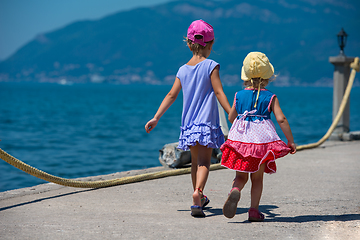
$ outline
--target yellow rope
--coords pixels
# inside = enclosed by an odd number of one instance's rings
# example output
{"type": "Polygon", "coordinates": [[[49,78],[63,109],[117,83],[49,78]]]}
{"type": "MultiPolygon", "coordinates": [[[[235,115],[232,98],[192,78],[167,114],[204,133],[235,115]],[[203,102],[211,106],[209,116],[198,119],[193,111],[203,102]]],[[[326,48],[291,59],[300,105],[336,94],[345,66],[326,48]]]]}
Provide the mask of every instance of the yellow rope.
{"type": "Polygon", "coordinates": [[[356,57],[353,62],[350,66],[352,69],[348,83],[341,103],[337,114],[332,124],[325,135],[317,142],[315,143],[303,145],[297,147],[297,150],[300,150],[314,148],[319,146],[329,138],[331,134],[334,130],[338,123],[343,113],[349,98],[352,86],[355,78],[356,72],[357,71],[359,71],[359,59],[360,58],[356,57]]]}
{"type": "MultiPolygon", "coordinates": [[[[31,166],[17,159],[4,151],[0,147],[0,158],[6,162],[23,171],[31,175],[49,182],[52,182],[57,184],[71,187],[86,188],[100,188],[131,183],[149,180],[171,176],[174,176],[183,174],[187,174],[191,172],[191,168],[185,168],[172,170],[168,170],[151,173],[149,173],[133,176],[109,180],[93,181],[82,181],[67,179],[55,176],[42,171],[31,166]]],[[[325,135],[316,143],[298,146],[297,151],[316,147],[320,145],[330,136],[332,132],[335,128],[338,123],[341,116],[342,115],[349,97],[352,85],[355,77],[356,71],[359,71],[359,58],[357,57],[351,65],[352,70],[348,84],[338,112],[331,126],[325,135]]],[[[224,168],[219,164],[212,164],[210,167],[210,171],[224,168]]]]}
{"type": "MultiPolygon", "coordinates": [[[[42,171],[31,166],[17,159],[4,151],[0,148],[0,158],[6,162],[19,169],[31,175],[49,182],[52,182],[57,184],[71,187],[86,188],[100,188],[131,183],[161,178],[171,176],[173,176],[190,173],[192,169],[186,168],[170,170],[161,171],[152,173],[148,173],[139,175],[120,178],[116,179],[96,181],[83,181],[67,179],[55,176],[42,171]]],[[[223,168],[220,164],[214,164],[210,166],[210,170],[215,170],[223,168]]]]}

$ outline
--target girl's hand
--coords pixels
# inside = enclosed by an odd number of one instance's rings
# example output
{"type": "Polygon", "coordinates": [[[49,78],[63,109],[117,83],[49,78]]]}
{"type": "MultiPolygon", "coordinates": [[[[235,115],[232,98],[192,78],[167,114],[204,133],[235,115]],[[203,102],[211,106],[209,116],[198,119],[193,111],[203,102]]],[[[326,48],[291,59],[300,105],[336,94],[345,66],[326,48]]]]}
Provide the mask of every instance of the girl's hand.
{"type": "Polygon", "coordinates": [[[290,154],[295,154],[296,152],[296,146],[294,142],[288,142],[288,147],[292,148],[291,149],[290,154]]]}
{"type": "Polygon", "coordinates": [[[145,129],[147,133],[151,133],[149,132],[152,131],[154,127],[155,128],[158,122],[158,119],[153,118],[152,120],[151,118],[150,122],[149,120],[145,126],[145,129]]]}

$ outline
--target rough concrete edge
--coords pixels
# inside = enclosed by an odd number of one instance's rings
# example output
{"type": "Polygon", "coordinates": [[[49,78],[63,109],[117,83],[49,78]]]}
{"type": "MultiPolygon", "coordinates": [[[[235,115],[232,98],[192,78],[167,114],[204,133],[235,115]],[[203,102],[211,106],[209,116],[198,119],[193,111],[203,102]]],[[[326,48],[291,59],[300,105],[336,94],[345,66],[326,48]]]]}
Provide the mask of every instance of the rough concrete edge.
{"type": "MultiPolygon", "coordinates": [[[[92,188],[77,188],[64,186],[49,182],[50,183],[46,183],[30,187],[11,190],[0,192],[0,201],[3,200],[12,198],[21,197],[27,195],[37,194],[59,189],[64,188],[69,188],[81,190],[88,189],[92,188]]],[[[138,170],[134,170],[114,173],[105,175],[92,176],[88,177],[74,179],[74,180],[87,181],[94,181],[105,180],[116,179],[124,177],[140,175],[142,174],[162,171],[164,170],[168,170],[169,168],[162,166],[156,167],[138,170]]]]}

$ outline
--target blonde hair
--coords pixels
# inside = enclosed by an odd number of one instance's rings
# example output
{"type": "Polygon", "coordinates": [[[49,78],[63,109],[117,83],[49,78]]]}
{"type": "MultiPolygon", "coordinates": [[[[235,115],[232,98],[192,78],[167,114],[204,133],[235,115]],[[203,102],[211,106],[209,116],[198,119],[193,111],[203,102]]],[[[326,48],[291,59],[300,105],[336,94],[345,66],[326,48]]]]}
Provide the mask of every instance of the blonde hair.
{"type": "Polygon", "coordinates": [[[258,88],[260,83],[260,88],[264,88],[271,82],[275,80],[276,76],[274,74],[272,77],[268,79],[256,78],[252,78],[251,80],[245,81],[244,82],[244,87],[251,87],[258,88]]]}
{"type": "MultiPolygon", "coordinates": [[[[204,42],[206,43],[206,46],[203,46],[197,43],[195,43],[191,40],[186,37],[185,38],[185,42],[187,42],[189,44],[190,48],[193,53],[193,54],[197,55],[198,54],[204,49],[205,49],[207,45],[215,41],[214,40],[214,39],[208,42],[204,42]]],[[[195,35],[196,40],[197,39],[201,39],[203,37],[200,35],[195,35]]]]}

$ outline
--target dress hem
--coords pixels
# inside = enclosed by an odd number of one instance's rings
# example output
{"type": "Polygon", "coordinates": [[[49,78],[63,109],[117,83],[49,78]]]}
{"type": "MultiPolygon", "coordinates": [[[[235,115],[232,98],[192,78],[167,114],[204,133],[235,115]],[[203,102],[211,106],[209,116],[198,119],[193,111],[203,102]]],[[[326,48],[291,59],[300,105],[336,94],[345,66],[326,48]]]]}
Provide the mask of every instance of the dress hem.
{"type": "Polygon", "coordinates": [[[268,174],[272,174],[276,173],[276,165],[274,170],[271,166],[270,168],[270,163],[272,163],[276,164],[275,161],[276,159],[275,154],[271,151],[269,151],[259,162],[258,166],[256,171],[249,171],[232,168],[231,168],[227,166],[223,165],[223,161],[221,161],[221,166],[225,167],[225,168],[239,172],[250,173],[254,173],[258,171],[259,171],[260,167],[262,164],[266,164],[266,169],[263,171],[268,174]],[[274,159],[266,159],[270,153],[272,154],[273,158],[274,159]],[[268,171],[264,171],[267,170],[268,168],[268,171]]]}

